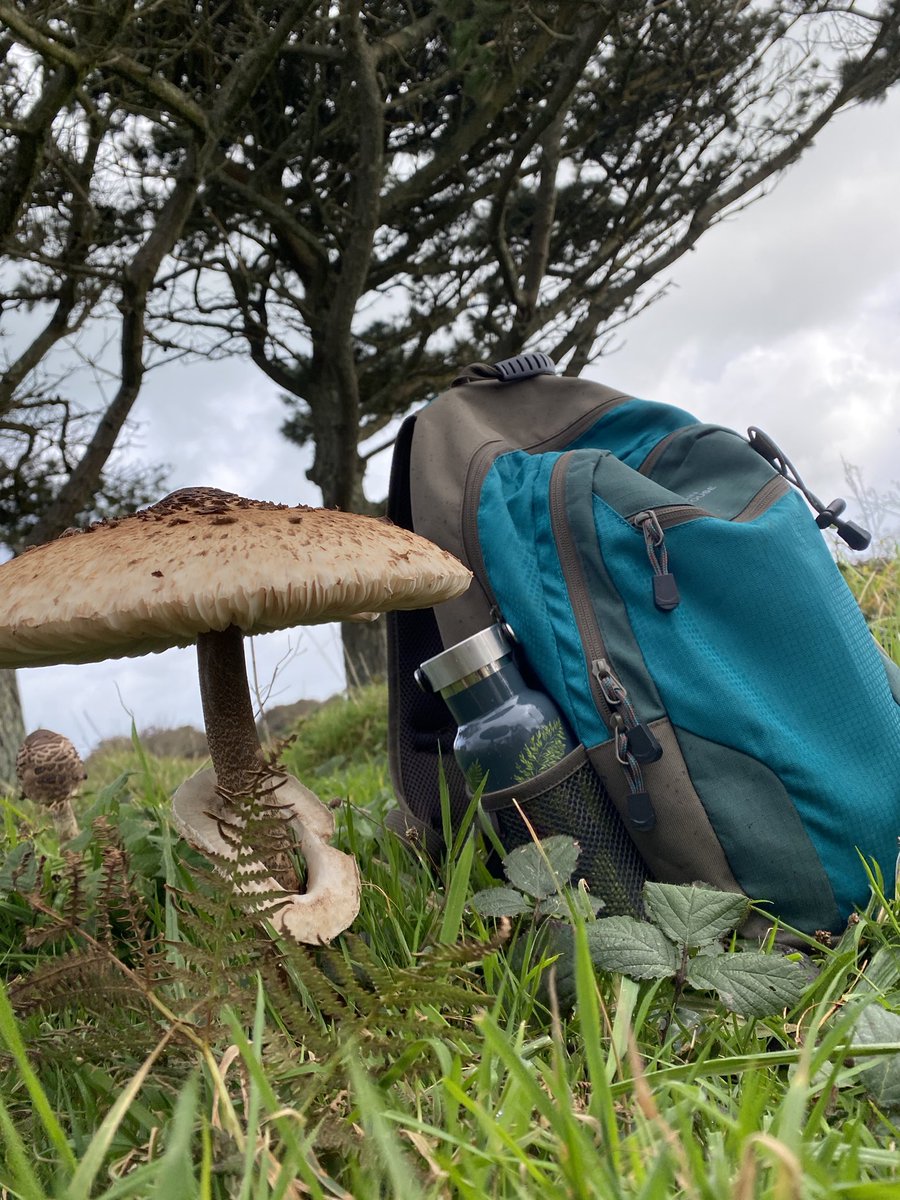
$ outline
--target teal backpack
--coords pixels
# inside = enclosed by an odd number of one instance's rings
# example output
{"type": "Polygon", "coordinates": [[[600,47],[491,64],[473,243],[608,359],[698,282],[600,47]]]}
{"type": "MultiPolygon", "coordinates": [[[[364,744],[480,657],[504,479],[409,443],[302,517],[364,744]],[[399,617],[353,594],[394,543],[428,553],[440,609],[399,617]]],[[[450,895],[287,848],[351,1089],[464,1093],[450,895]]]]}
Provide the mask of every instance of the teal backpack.
{"type": "Polygon", "coordinates": [[[556,702],[580,745],[564,759],[519,787],[484,793],[481,802],[507,851],[536,834],[570,833],[582,848],[577,873],[610,911],[639,911],[642,880],[706,883],[765,903],[774,918],[804,932],[839,931],[869,897],[869,870],[892,892],[900,822],[900,671],[876,645],[820,531],[830,525],[856,550],[866,547],[867,533],[842,518],[843,501],[825,506],[805,488],[789,461],[759,429],[744,437],[672,406],[638,399],[586,380],[558,376],[546,355],[528,354],[495,365],[470,367],[446,393],[405,421],[396,443],[389,499],[389,518],[449,549],[472,568],[475,580],[465,596],[432,609],[389,615],[390,772],[401,805],[393,823],[434,848],[441,840],[440,773],[446,776],[452,820],[459,821],[469,804],[465,783],[451,752],[455,728],[444,701],[416,687],[418,664],[499,620],[512,626],[520,667],[556,702]]]}

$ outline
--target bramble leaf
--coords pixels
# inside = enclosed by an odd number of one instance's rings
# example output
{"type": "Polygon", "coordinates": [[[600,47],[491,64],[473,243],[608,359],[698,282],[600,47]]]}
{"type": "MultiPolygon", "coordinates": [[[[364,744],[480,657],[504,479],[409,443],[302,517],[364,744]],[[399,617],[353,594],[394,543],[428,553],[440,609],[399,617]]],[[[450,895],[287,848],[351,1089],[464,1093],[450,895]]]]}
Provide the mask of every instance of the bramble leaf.
{"type": "MultiPolygon", "coordinates": [[[[900,1109],[900,1053],[874,1060],[873,1065],[860,1072],[860,1079],[880,1107],[895,1111],[900,1109]]],[[[872,1003],[864,1009],[856,1023],[854,1031],[854,1041],[866,1044],[894,1042],[900,1044],[900,1015],[883,1008],[880,1004],[872,1003]]]]}
{"type": "Polygon", "coordinates": [[[678,885],[650,882],[644,886],[644,897],[649,916],[669,938],[680,945],[696,948],[710,944],[728,931],[740,925],[749,912],[750,902],[745,896],[694,885],[678,885]]]}
{"type": "Polygon", "coordinates": [[[528,843],[513,850],[504,860],[504,870],[510,884],[531,896],[542,899],[557,892],[560,887],[567,885],[576,867],[580,850],[578,844],[568,835],[556,835],[543,840],[540,844],[528,843]]]}
{"type": "Polygon", "coordinates": [[[770,1015],[792,1006],[800,999],[809,981],[799,963],[783,956],[756,952],[741,952],[710,957],[703,955],[690,960],[686,980],[693,988],[716,991],[723,1003],[732,1011],[742,1015],[760,1017],[770,1015]]]}
{"type": "Polygon", "coordinates": [[[603,900],[580,888],[564,887],[561,892],[542,899],[535,905],[536,916],[546,916],[570,919],[572,908],[588,921],[592,921],[605,905],[603,900]]]}
{"type": "Polygon", "coordinates": [[[521,892],[509,887],[501,886],[482,890],[473,895],[469,903],[481,917],[498,917],[522,915],[531,912],[531,905],[521,892]]]}
{"type": "Polygon", "coordinates": [[[615,916],[601,919],[588,925],[586,931],[592,960],[595,965],[605,970],[617,972],[635,979],[655,979],[675,975],[677,968],[677,954],[674,946],[657,927],[628,916],[615,916]]]}

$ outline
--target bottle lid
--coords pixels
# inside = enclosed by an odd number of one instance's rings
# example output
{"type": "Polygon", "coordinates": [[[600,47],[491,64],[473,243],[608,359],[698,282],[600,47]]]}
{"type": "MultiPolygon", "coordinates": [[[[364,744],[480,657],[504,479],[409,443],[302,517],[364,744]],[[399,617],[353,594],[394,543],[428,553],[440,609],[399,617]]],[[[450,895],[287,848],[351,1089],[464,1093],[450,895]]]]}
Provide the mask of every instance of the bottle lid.
{"type": "Polygon", "coordinates": [[[462,679],[513,653],[506,625],[497,623],[469,637],[422,663],[419,671],[433,691],[440,692],[462,679]]]}

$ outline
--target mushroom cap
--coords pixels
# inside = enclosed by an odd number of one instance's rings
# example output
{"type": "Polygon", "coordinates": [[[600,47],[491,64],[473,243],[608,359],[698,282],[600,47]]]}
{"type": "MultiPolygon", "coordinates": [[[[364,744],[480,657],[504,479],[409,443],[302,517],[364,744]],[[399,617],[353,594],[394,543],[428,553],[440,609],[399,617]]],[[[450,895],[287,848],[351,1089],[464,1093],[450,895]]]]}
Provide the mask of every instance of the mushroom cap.
{"type": "Polygon", "coordinates": [[[71,797],[86,777],[85,767],[73,743],[63,735],[46,729],[39,729],[27,735],[18,751],[16,761],[16,773],[23,795],[28,799],[39,804],[49,806],[60,804],[71,797]]]}
{"type": "Polygon", "coordinates": [[[339,511],[250,500],[210,487],[177,490],[157,503],[122,519],[99,522],[82,532],[71,531],[0,566],[0,668],[98,661],[121,656],[137,656],[193,643],[199,634],[236,626],[249,635],[309,624],[349,619],[370,619],[379,612],[429,606],[463,593],[472,575],[457,559],[420,536],[379,519],[339,511]]]}

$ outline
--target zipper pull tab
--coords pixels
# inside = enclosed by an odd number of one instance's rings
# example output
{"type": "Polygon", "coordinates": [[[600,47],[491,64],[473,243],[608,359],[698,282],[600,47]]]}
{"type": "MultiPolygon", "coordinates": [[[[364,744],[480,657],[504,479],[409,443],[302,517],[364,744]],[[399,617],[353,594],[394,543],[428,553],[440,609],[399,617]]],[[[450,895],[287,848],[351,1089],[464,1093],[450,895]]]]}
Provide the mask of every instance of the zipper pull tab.
{"type": "Polygon", "coordinates": [[[665,535],[656,514],[651,511],[637,513],[633,520],[634,524],[640,528],[644,537],[647,554],[654,571],[653,582],[653,595],[654,603],[658,610],[666,612],[675,609],[680,602],[680,595],[674,575],[668,570],[668,552],[665,543],[665,535]]]}
{"type": "Polygon", "coordinates": [[[653,577],[653,593],[655,606],[661,611],[671,611],[680,604],[680,596],[674,575],[670,573],[659,574],[653,577]]]}
{"type": "Polygon", "coordinates": [[[656,824],[656,815],[651,796],[646,790],[640,766],[630,748],[629,743],[630,730],[626,728],[625,723],[620,715],[616,714],[613,721],[613,732],[616,758],[623,768],[628,782],[629,792],[626,803],[628,820],[635,830],[645,832],[652,830],[656,824]]]}
{"type": "Polygon", "coordinates": [[[651,763],[659,760],[663,753],[662,746],[648,725],[639,720],[624,686],[605,659],[596,659],[592,661],[591,670],[605,701],[617,715],[613,722],[614,729],[624,729],[629,753],[638,763],[651,763]]]}
{"type": "Polygon", "coordinates": [[[629,823],[639,832],[648,832],[656,826],[656,816],[650,796],[646,791],[637,791],[629,794],[627,801],[627,810],[629,823]]]}
{"type": "Polygon", "coordinates": [[[663,751],[661,745],[649,726],[639,723],[629,729],[627,735],[627,744],[630,752],[639,763],[650,763],[658,761],[662,757],[663,751]]]}

